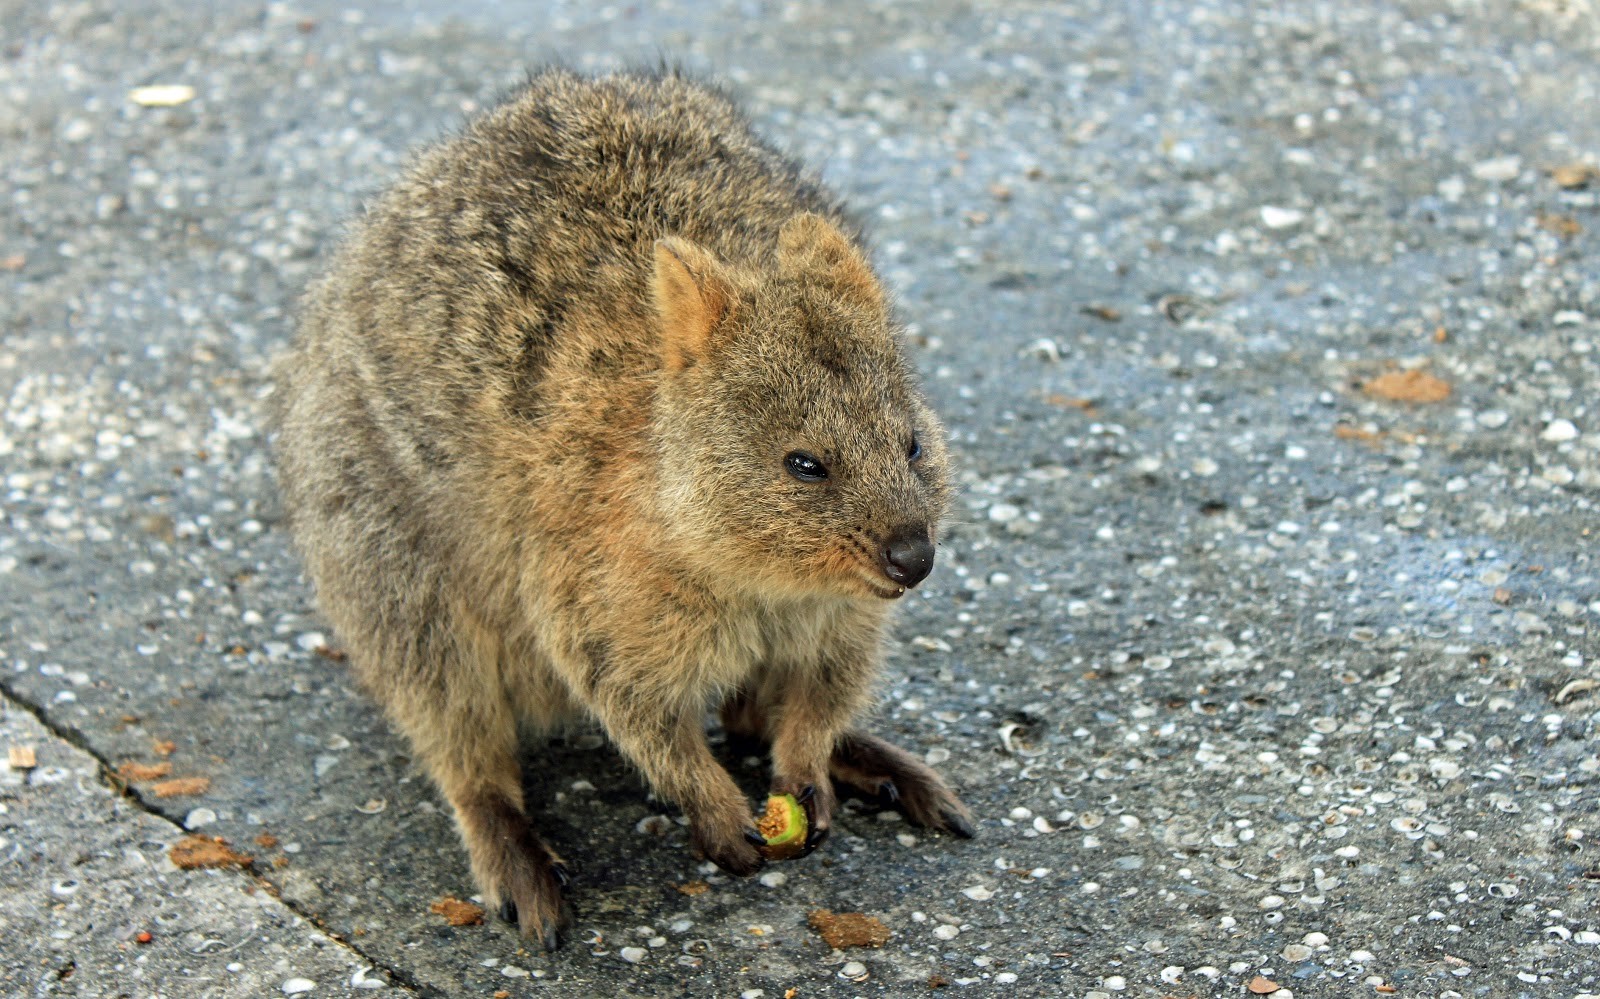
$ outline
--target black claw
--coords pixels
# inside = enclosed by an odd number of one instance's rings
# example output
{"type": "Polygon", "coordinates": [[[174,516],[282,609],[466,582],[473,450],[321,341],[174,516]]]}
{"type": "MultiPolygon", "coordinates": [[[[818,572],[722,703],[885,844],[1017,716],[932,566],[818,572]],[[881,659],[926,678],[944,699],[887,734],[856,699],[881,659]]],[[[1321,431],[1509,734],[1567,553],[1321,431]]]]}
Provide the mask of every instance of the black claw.
{"type": "Polygon", "coordinates": [[[760,832],[752,828],[748,828],[744,830],[744,836],[749,843],[758,846],[762,846],[766,845],[766,839],[760,832]]]}
{"type": "Polygon", "coordinates": [[[891,780],[884,780],[879,786],[879,794],[891,805],[898,803],[900,799],[900,793],[895,783],[891,780]]]}
{"type": "Polygon", "coordinates": [[[941,817],[947,829],[953,833],[963,838],[972,839],[977,835],[977,829],[971,821],[961,814],[951,810],[941,811],[941,817]]]}
{"type": "Polygon", "coordinates": [[[559,885],[563,889],[569,887],[572,882],[572,878],[566,865],[562,863],[553,863],[551,866],[552,873],[557,880],[559,885]]]}
{"type": "Polygon", "coordinates": [[[502,902],[499,908],[498,913],[500,919],[508,923],[516,924],[518,921],[518,910],[514,901],[507,900],[502,902]]]}
{"type": "Polygon", "coordinates": [[[808,852],[820,846],[828,837],[830,833],[830,828],[817,828],[813,827],[808,833],[805,845],[805,848],[808,852]]]}
{"type": "Polygon", "coordinates": [[[554,951],[560,947],[560,938],[555,928],[547,928],[542,937],[543,948],[547,951],[554,951]]]}
{"type": "Polygon", "coordinates": [[[799,792],[796,796],[797,803],[804,804],[808,802],[814,797],[816,790],[815,785],[811,784],[806,784],[799,792]]]}

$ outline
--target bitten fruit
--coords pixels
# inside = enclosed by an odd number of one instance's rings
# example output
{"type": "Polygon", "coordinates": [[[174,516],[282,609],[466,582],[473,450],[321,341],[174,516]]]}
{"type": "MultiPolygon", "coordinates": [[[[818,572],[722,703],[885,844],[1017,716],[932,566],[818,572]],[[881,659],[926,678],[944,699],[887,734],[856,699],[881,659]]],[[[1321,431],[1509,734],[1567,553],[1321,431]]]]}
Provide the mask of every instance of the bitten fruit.
{"type": "Polygon", "coordinates": [[[765,814],[757,823],[757,829],[765,839],[765,844],[761,849],[762,854],[771,860],[784,860],[796,858],[804,852],[808,828],[806,812],[792,794],[768,796],[765,814]]]}

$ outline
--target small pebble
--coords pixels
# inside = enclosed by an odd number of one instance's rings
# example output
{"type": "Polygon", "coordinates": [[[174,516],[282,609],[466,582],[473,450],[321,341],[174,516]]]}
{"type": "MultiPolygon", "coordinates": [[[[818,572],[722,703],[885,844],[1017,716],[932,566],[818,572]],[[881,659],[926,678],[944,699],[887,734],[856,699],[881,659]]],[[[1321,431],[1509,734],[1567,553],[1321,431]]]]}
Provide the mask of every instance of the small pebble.
{"type": "Polygon", "coordinates": [[[287,995],[297,995],[310,992],[316,988],[316,983],[310,980],[296,977],[284,981],[281,986],[281,991],[287,995]]]}
{"type": "Polygon", "coordinates": [[[949,924],[942,923],[933,929],[933,934],[936,938],[947,941],[955,939],[960,933],[959,927],[949,924]]]}
{"type": "Polygon", "coordinates": [[[1020,356],[1030,356],[1046,362],[1055,362],[1060,360],[1061,356],[1060,346],[1053,339],[1047,338],[1040,338],[1033,341],[1020,352],[1020,356]]]}
{"type": "MultiPolygon", "coordinates": [[[[218,821],[216,813],[211,808],[198,808],[189,812],[184,821],[184,827],[189,830],[195,830],[218,821]]],[[[294,979],[290,981],[306,981],[303,979],[294,979]]]]}
{"type": "Polygon", "coordinates": [[[1505,155],[1484,160],[1477,163],[1470,169],[1476,179],[1492,182],[1505,182],[1515,179],[1520,172],[1522,161],[1519,155],[1505,155]]]}
{"type": "Polygon", "coordinates": [[[1009,503],[996,503],[989,508],[988,515],[989,519],[996,522],[1005,523],[1016,519],[1022,515],[1021,508],[1009,503]]]}
{"type": "Polygon", "coordinates": [[[1305,212],[1296,209],[1267,205],[1260,208],[1260,216],[1263,223],[1268,229],[1282,229],[1297,225],[1305,219],[1305,212]]]}
{"type": "Polygon", "coordinates": [[[1564,442],[1576,439],[1579,435],[1578,429],[1571,421],[1564,419],[1557,419],[1550,422],[1541,434],[1541,439],[1551,442],[1564,442]]]}
{"type": "Polygon", "coordinates": [[[771,888],[778,888],[783,886],[787,882],[787,877],[782,871],[770,871],[762,874],[759,880],[762,885],[771,888]]]}
{"type": "Polygon", "coordinates": [[[643,834],[664,835],[671,831],[673,823],[666,815],[652,815],[640,820],[635,826],[636,832],[643,834]]]}
{"type": "Polygon", "coordinates": [[[629,963],[636,964],[642,963],[648,955],[648,951],[644,948],[633,946],[620,948],[619,955],[623,960],[629,963]]]}
{"type": "Polygon", "coordinates": [[[867,970],[865,965],[858,961],[850,961],[842,965],[838,973],[839,977],[851,979],[859,978],[865,974],[867,970]]]}

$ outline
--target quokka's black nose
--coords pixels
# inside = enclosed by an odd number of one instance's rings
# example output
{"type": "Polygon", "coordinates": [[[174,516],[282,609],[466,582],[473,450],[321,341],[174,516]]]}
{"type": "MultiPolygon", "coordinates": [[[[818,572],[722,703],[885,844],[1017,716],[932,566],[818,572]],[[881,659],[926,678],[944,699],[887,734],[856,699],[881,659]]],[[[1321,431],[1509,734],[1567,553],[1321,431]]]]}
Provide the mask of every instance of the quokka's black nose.
{"type": "Polygon", "coordinates": [[[932,568],[935,556],[935,550],[925,529],[897,531],[882,551],[882,568],[886,576],[896,583],[907,588],[914,587],[928,575],[932,568]]]}

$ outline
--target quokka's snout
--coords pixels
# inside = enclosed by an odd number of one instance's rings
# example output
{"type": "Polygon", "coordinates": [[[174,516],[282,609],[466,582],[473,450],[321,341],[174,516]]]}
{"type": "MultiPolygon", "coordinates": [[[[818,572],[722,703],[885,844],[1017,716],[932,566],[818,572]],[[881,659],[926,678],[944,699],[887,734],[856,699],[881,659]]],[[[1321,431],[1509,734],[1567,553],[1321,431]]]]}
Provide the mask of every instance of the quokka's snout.
{"type": "Polygon", "coordinates": [[[880,551],[880,566],[885,576],[893,583],[908,589],[916,586],[928,576],[933,567],[935,559],[935,548],[930,536],[931,532],[927,526],[901,527],[892,533],[880,551]]]}

